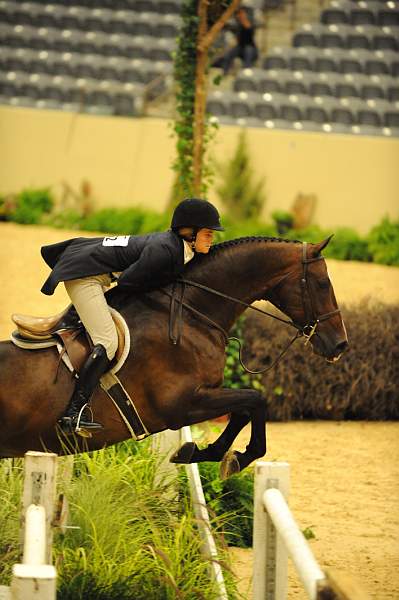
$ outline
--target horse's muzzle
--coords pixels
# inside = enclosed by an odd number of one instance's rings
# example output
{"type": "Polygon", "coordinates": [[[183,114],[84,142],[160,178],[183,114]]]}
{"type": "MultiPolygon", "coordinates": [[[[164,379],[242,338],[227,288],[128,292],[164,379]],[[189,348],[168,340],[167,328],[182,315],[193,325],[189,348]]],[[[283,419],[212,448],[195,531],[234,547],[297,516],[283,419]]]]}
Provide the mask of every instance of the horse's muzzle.
{"type": "Polygon", "coordinates": [[[347,339],[341,339],[337,341],[332,342],[328,339],[319,335],[320,336],[315,336],[312,344],[313,350],[315,353],[325,358],[328,362],[332,363],[336,362],[340,359],[342,355],[348,348],[349,344],[347,339]]]}

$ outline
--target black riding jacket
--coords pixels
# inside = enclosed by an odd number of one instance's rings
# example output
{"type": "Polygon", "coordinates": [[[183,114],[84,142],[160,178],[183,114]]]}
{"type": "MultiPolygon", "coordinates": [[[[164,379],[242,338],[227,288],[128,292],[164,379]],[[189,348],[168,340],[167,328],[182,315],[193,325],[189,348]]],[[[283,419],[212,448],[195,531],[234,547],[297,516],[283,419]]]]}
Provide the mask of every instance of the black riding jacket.
{"type": "Polygon", "coordinates": [[[125,236],[86,238],[75,238],[42,247],[41,253],[45,261],[52,270],[40,291],[47,295],[52,295],[59,282],[87,277],[93,275],[117,272],[121,272],[118,282],[118,286],[126,291],[150,291],[171,283],[182,274],[184,267],[184,249],[183,240],[172,231],[138,236],[125,236]]]}

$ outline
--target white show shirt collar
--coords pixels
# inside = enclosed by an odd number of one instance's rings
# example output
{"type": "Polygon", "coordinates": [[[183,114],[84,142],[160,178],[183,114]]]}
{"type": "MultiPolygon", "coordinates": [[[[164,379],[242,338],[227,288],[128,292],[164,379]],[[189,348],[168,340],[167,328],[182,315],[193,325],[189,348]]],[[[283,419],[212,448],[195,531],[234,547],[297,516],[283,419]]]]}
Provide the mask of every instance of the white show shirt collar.
{"type": "Polygon", "coordinates": [[[194,256],[194,252],[191,247],[191,245],[187,241],[183,239],[184,249],[184,264],[188,263],[194,256]]]}

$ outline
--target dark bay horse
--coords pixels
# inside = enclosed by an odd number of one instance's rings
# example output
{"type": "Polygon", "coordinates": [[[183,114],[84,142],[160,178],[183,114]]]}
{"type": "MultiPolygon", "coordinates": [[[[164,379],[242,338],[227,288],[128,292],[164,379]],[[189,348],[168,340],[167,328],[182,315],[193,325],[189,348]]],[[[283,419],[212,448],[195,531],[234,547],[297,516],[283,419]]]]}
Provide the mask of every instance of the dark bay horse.
{"type": "MultiPolygon", "coordinates": [[[[118,376],[129,392],[146,427],[151,434],[167,429],[175,429],[230,414],[230,421],[217,441],[200,451],[195,444],[184,445],[174,456],[174,462],[223,461],[224,476],[241,470],[266,452],[265,424],[267,417],[267,402],[260,392],[253,389],[227,389],[222,387],[225,361],[225,334],[244,310],[245,306],[195,286],[187,285],[184,301],[216,324],[184,307],[180,343],[172,344],[169,337],[170,297],[161,290],[129,297],[123,296],[117,287],[108,292],[108,302],[123,314],[131,334],[131,351],[118,376]],[[227,452],[239,432],[250,421],[251,437],[245,452],[227,452]]],[[[338,359],[348,344],[345,329],[321,252],[329,240],[316,244],[306,244],[272,238],[242,238],[214,246],[208,256],[198,257],[185,269],[184,278],[250,304],[256,300],[267,299],[290,318],[299,332],[307,336],[314,352],[331,361],[338,359]]],[[[27,450],[47,450],[62,454],[66,450],[55,423],[64,412],[74,386],[71,374],[63,366],[54,384],[59,354],[54,348],[32,351],[20,349],[8,341],[0,342],[0,457],[22,456],[27,450]]],[[[74,439],[73,451],[98,449],[128,438],[129,434],[118,413],[102,389],[98,388],[93,398],[92,405],[95,420],[104,424],[104,429],[88,440],[74,439]]]]}

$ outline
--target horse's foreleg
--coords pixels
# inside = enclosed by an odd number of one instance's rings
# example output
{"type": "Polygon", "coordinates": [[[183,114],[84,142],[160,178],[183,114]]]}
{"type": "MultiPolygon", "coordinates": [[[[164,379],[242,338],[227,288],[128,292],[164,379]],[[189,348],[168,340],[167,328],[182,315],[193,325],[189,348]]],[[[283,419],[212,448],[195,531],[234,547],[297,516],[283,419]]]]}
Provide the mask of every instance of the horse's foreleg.
{"type": "Polygon", "coordinates": [[[213,389],[203,391],[200,397],[196,397],[192,404],[193,408],[189,411],[188,418],[189,424],[212,419],[227,413],[231,413],[231,417],[228,425],[216,441],[204,449],[200,449],[193,443],[186,443],[172,456],[172,462],[185,463],[208,461],[220,461],[228,450],[238,434],[250,420],[252,424],[251,438],[245,453],[236,453],[229,455],[228,465],[224,469],[224,477],[242,469],[255,459],[263,456],[266,450],[265,427],[266,407],[264,398],[256,390],[243,390],[213,389]]]}
{"type": "Polygon", "coordinates": [[[254,460],[263,456],[266,452],[266,419],[267,413],[265,403],[255,408],[251,416],[251,436],[245,452],[242,453],[238,451],[229,452],[225,454],[221,467],[221,477],[225,478],[242,470],[254,460]]]}

